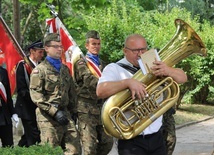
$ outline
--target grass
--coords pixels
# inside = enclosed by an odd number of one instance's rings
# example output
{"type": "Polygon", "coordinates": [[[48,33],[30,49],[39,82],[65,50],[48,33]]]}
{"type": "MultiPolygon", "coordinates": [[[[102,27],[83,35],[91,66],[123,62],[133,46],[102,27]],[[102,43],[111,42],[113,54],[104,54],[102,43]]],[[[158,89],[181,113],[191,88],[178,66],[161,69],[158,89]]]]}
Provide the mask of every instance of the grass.
{"type": "Polygon", "coordinates": [[[214,116],[214,105],[207,105],[191,104],[181,104],[177,110],[175,116],[174,114],[176,125],[180,125],[185,124],[191,122],[202,120],[212,116],[214,116]]]}

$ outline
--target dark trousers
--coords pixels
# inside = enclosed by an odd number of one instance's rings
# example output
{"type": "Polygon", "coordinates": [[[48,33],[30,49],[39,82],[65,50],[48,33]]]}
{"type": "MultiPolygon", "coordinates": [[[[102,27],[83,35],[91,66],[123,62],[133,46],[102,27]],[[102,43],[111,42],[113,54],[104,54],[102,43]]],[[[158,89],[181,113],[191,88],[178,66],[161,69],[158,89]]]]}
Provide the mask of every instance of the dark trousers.
{"type": "Polygon", "coordinates": [[[99,124],[101,124],[100,120],[101,120],[99,115],[96,115],[90,113],[90,112],[88,113],[79,113],[78,116],[78,130],[79,130],[82,143],[82,147],[84,151],[84,154],[89,155],[107,155],[110,150],[111,150],[113,143],[113,138],[109,136],[104,132],[104,128],[99,124]]]}
{"type": "Polygon", "coordinates": [[[118,143],[118,149],[119,155],[166,155],[166,149],[164,143],[163,136],[161,131],[157,131],[159,132],[149,135],[144,135],[146,136],[140,135],[135,137],[135,138],[128,140],[119,140],[118,143]]]}
{"type": "Polygon", "coordinates": [[[40,137],[40,132],[38,128],[37,123],[35,120],[31,120],[21,119],[22,121],[23,126],[24,130],[24,136],[23,134],[18,144],[18,146],[23,147],[23,146],[28,147],[32,145],[36,145],[34,144],[41,142],[40,137]]]}
{"type": "Polygon", "coordinates": [[[2,147],[10,147],[14,145],[13,140],[13,133],[12,124],[7,125],[1,126],[0,127],[0,138],[2,143],[2,147]]]}

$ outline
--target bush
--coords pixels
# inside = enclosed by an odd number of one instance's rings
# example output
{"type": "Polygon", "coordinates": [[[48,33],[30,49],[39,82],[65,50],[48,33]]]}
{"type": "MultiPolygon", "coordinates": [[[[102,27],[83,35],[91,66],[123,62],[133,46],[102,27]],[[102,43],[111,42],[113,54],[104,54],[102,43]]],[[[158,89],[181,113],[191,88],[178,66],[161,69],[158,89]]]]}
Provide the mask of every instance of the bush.
{"type": "Polygon", "coordinates": [[[60,148],[62,147],[55,147],[53,148],[50,144],[47,144],[43,145],[35,145],[28,147],[22,147],[16,146],[13,148],[1,148],[0,150],[0,154],[3,155],[62,155],[64,154],[62,149],[60,148]]]}

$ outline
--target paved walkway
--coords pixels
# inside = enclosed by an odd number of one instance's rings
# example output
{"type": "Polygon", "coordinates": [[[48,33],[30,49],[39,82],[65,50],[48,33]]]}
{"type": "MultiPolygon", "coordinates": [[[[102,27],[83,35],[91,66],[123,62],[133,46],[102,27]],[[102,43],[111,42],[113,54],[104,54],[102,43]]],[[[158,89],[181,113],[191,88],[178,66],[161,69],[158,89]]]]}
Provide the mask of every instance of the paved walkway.
{"type": "MultiPolygon", "coordinates": [[[[200,121],[188,123],[180,126],[177,126],[176,129],[177,141],[174,153],[172,154],[175,155],[214,155],[214,117],[211,117],[200,121]]],[[[118,155],[115,149],[112,149],[110,153],[107,155],[118,155]]]]}
{"type": "MultiPolygon", "coordinates": [[[[175,149],[173,155],[214,155],[213,150],[214,152],[214,117],[207,119],[198,122],[194,122],[180,126],[177,126],[176,132],[177,136],[177,141],[175,149]]],[[[22,134],[22,124],[20,123],[18,129],[14,128],[14,144],[17,145],[19,139],[22,134]]]]}
{"type": "Polygon", "coordinates": [[[213,150],[214,152],[214,119],[212,116],[212,118],[204,120],[205,121],[197,122],[181,127],[177,127],[179,128],[176,130],[177,137],[177,141],[174,153],[172,154],[175,155],[214,155],[213,150]]]}

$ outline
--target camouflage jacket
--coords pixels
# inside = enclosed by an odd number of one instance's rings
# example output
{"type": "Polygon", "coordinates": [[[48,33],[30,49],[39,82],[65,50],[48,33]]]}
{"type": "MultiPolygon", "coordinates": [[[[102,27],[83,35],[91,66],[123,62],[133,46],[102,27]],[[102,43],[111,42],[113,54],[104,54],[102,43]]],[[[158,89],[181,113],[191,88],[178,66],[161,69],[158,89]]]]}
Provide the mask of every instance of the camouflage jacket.
{"type": "MultiPolygon", "coordinates": [[[[74,77],[76,85],[76,89],[78,100],[78,111],[85,112],[89,111],[85,108],[87,107],[88,109],[93,108],[97,109],[97,103],[98,99],[96,93],[96,88],[98,80],[98,78],[92,74],[83,58],[80,58],[74,65],[74,77]],[[90,105],[82,105],[80,101],[81,100],[82,100],[88,103],[90,105]]],[[[102,71],[105,66],[105,65],[104,61],[100,60],[101,64],[99,67],[101,71],[102,71]]]]}
{"type": "Polygon", "coordinates": [[[46,59],[42,62],[32,71],[30,79],[30,93],[32,100],[39,108],[47,113],[52,116],[54,116],[54,115],[58,109],[63,110],[70,111],[71,113],[75,112],[76,108],[76,94],[75,90],[74,83],[70,75],[69,70],[66,66],[62,64],[61,68],[59,73],[46,59]]]}

